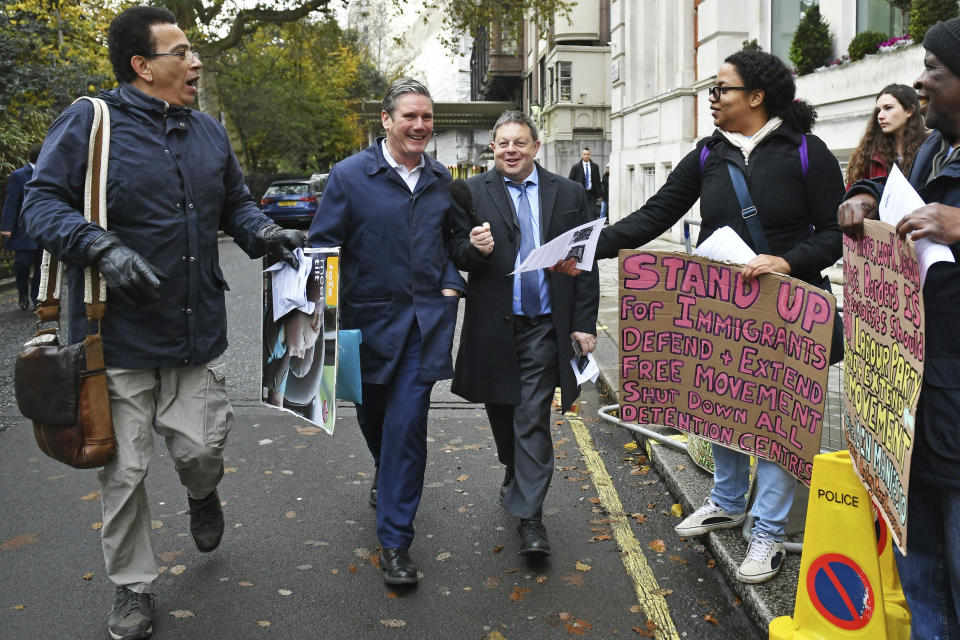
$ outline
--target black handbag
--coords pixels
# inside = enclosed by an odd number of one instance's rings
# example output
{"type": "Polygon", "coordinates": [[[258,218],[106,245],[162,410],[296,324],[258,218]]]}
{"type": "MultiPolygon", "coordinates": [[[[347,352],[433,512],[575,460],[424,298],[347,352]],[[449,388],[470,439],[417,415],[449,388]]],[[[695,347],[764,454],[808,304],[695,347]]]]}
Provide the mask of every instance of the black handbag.
{"type": "MultiPolygon", "coordinates": [[[[765,235],[757,217],[757,210],[750,195],[741,169],[733,162],[727,159],[727,166],[741,209],[741,213],[754,244],[759,253],[771,254],[765,235]]],[[[836,308],[830,348],[829,361],[831,365],[842,362],[844,354],[843,325],[840,310],[836,308]]],[[[827,276],[823,276],[821,281],[811,283],[832,294],[831,284],[827,276]]]]}

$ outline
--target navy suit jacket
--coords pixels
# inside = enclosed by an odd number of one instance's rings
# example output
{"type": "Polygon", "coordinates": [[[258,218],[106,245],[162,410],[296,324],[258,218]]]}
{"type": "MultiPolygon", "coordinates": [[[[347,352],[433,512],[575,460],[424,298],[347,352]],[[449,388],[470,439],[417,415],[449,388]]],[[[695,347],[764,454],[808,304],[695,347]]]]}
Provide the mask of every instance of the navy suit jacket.
{"type": "Polygon", "coordinates": [[[451,350],[459,298],[442,296],[442,288],[466,289],[466,283],[454,266],[449,253],[450,228],[446,214],[451,201],[449,190],[451,176],[444,166],[428,156],[413,193],[383,157],[379,139],[373,145],[337,164],[331,171],[308,236],[311,246],[341,246],[341,328],[360,328],[362,336],[360,348],[362,379],[366,383],[389,384],[400,360],[407,335],[416,322],[422,335],[419,380],[426,382],[449,378],[453,375],[451,350]]]}
{"type": "Polygon", "coordinates": [[[25,233],[20,224],[20,219],[26,184],[32,177],[33,169],[29,163],[11,173],[7,183],[0,226],[0,230],[12,232],[11,237],[5,241],[5,247],[9,250],[22,251],[38,249],[38,245],[25,233]]]}

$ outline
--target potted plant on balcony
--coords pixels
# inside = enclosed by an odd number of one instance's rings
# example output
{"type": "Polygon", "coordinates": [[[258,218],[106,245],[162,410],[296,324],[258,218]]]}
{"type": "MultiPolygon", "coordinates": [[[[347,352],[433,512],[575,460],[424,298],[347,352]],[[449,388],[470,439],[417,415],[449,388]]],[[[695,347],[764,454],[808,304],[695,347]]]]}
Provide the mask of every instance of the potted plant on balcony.
{"type": "Polygon", "coordinates": [[[848,53],[850,61],[857,61],[862,59],[868,55],[876,54],[880,45],[888,40],[888,34],[878,31],[865,31],[856,35],[851,41],[848,47],[848,53]]]}
{"type": "Polygon", "coordinates": [[[818,4],[813,4],[805,12],[801,19],[793,38],[789,52],[789,57],[799,75],[803,75],[829,63],[832,52],[832,37],[827,23],[820,14],[820,10],[818,4]]]}

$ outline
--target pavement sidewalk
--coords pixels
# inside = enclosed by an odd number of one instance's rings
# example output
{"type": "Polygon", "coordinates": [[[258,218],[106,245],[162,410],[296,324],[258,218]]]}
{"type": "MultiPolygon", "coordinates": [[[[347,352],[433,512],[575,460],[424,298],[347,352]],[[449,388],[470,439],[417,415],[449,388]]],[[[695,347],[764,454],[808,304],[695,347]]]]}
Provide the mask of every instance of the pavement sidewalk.
{"type": "MultiPolygon", "coordinates": [[[[799,574],[800,554],[789,554],[779,575],[765,584],[749,585],[736,581],[736,571],[745,555],[747,544],[740,530],[735,529],[709,533],[703,540],[711,549],[733,590],[738,594],[751,617],[760,629],[767,629],[773,617],[792,615],[799,574]]],[[[598,319],[598,343],[595,356],[601,371],[598,386],[613,403],[618,396],[619,334],[618,260],[600,260],[599,265],[600,289],[600,303],[598,319]]],[[[646,444],[653,467],[661,474],[674,497],[683,508],[684,517],[700,506],[712,488],[712,476],[692,462],[687,454],[634,434],[640,445],[646,444]]],[[[801,543],[806,513],[807,489],[799,483],[788,529],[788,540],[801,543]]],[[[834,428],[825,430],[824,448],[839,449],[839,420],[836,411],[839,407],[839,376],[831,372],[831,387],[834,412],[834,428]]],[[[685,252],[684,244],[658,239],[643,246],[651,250],[685,252]]],[[[842,270],[835,266],[825,271],[834,284],[842,283],[842,270]]],[[[668,435],[677,435],[676,430],[647,426],[668,435]]],[[[840,291],[842,287],[834,286],[834,292],[840,291]]],[[[838,304],[843,304],[838,295],[838,304]]]]}

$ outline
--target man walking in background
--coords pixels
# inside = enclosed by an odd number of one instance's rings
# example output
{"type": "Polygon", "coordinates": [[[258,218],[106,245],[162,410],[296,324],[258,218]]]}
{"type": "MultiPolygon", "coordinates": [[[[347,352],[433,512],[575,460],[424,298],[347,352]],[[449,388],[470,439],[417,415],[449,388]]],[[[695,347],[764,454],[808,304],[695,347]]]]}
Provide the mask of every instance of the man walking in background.
{"type": "Polygon", "coordinates": [[[586,193],[590,220],[596,219],[598,202],[602,196],[601,176],[598,165],[591,160],[591,153],[589,147],[584,147],[581,153],[581,161],[572,166],[568,178],[583,185],[586,193]]]}
{"type": "Polygon", "coordinates": [[[15,251],[14,268],[20,310],[26,310],[36,304],[39,290],[42,252],[37,245],[23,230],[21,211],[24,198],[25,186],[32,176],[42,145],[38,142],[28,149],[28,163],[13,172],[7,182],[0,226],[0,233],[5,239],[5,249],[15,251]]]}

